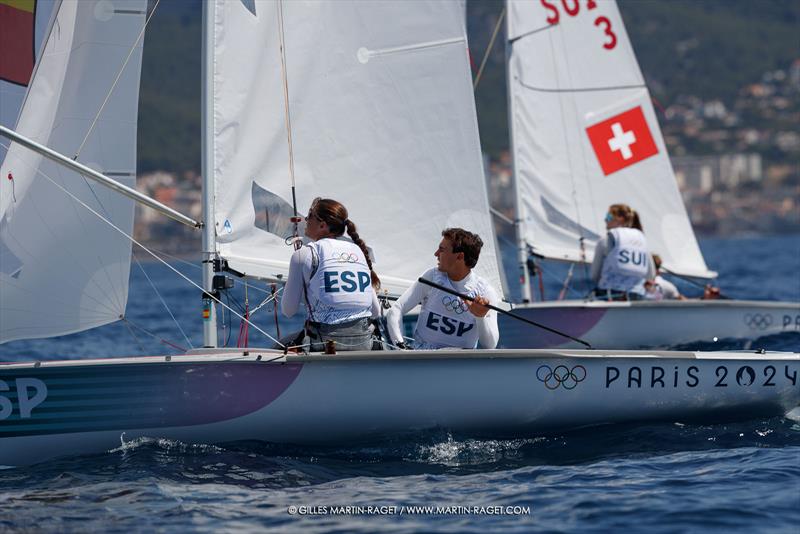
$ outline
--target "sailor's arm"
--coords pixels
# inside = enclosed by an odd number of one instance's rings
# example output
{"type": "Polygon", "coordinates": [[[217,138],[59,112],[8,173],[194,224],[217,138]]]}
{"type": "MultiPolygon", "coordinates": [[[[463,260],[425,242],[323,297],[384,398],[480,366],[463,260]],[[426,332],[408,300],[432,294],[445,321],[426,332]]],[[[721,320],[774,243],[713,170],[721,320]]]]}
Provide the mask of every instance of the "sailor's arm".
{"type": "Polygon", "coordinates": [[[381,318],[381,305],[377,295],[377,291],[373,291],[372,301],[371,308],[372,318],[381,318]]]}
{"type": "Polygon", "coordinates": [[[655,263],[651,253],[649,251],[647,254],[647,259],[648,261],[646,279],[649,280],[654,280],[657,274],[655,267],[655,263]]]}
{"type": "Polygon", "coordinates": [[[291,317],[299,310],[303,297],[304,283],[303,270],[304,264],[308,263],[310,270],[311,260],[311,250],[307,247],[304,247],[294,252],[290,260],[289,267],[289,271],[281,300],[281,311],[287,317],[291,317]]]}
{"type": "Polygon", "coordinates": [[[595,284],[599,281],[603,264],[603,262],[607,252],[608,240],[608,236],[602,238],[597,242],[591,267],[591,278],[595,284]]]}
{"type": "Polygon", "coordinates": [[[498,296],[494,290],[490,288],[487,294],[479,296],[472,302],[466,302],[470,311],[476,318],[476,322],[478,330],[480,346],[485,349],[492,349],[496,347],[499,341],[499,329],[497,319],[497,312],[486,308],[483,304],[496,304],[499,300],[498,296]]]}
{"type": "Polygon", "coordinates": [[[429,290],[428,286],[422,284],[418,282],[414,282],[393,305],[386,313],[386,321],[390,339],[393,344],[397,344],[403,342],[402,325],[402,319],[405,314],[421,303],[429,290]]]}

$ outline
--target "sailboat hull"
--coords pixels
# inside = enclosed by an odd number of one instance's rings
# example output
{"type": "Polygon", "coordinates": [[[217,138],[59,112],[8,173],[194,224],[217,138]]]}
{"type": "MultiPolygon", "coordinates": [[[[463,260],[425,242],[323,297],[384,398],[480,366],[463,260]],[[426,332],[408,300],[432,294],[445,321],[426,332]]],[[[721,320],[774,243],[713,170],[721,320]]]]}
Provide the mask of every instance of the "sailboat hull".
{"type": "Polygon", "coordinates": [[[190,443],[220,443],[242,440],[321,445],[366,442],[436,429],[477,436],[512,437],[593,425],[647,421],[719,421],[783,415],[800,405],[800,354],[705,353],[677,352],[517,351],[512,350],[361,353],[285,357],[269,351],[164,357],[0,365],[0,465],[25,465],[64,455],[100,453],[119,447],[122,442],[144,436],[179,440],[190,443]]]}
{"type": "MultiPolygon", "coordinates": [[[[565,301],[528,304],[514,309],[515,314],[586,341],[598,349],[621,349],[664,348],[683,344],[731,339],[753,340],[764,336],[789,332],[800,332],[800,303],[724,300],[711,301],[707,300],[618,302],[582,301],[565,301]]],[[[501,346],[505,348],[565,348],[581,346],[562,336],[539,329],[509,317],[500,316],[501,346]]]]}

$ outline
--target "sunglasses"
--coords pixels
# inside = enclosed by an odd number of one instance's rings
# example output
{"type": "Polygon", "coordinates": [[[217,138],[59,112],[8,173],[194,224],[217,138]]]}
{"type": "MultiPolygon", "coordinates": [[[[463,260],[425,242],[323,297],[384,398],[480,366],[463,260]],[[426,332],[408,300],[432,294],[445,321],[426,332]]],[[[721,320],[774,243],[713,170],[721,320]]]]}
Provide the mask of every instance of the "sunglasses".
{"type": "Polygon", "coordinates": [[[613,214],[607,213],[604,219],[606,223],[608,223],[614,220],[613,214]]]}

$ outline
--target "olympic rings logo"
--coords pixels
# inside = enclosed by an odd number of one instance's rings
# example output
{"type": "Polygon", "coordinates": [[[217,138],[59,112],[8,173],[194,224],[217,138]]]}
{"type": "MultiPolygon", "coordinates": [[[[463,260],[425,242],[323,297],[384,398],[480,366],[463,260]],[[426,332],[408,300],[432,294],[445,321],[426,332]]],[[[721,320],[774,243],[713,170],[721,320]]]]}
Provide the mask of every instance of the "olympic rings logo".
{"type": "Polygon", "coordinates": [[[542,382],[549,390],[554,390],[561,386],[568,390],[574,389],[577,385],[585,379],[587,374],[585,367],[581,365],[577,365],[570,369],[566,366],[562,365],[556,366],[554,370],[547,365],[541,365],[537,370],[536,375],[538,380],[542,382]]]}
{"type": "Polygon", "coordinates": [[[746,314],[743,319],[744,322],[749,328],[759,330],[764,330],[771,326],[773,322],[772,314],[752,313],[754,314],[746,314]]]}
{"type": "Polygon", "coordinates": [[[335,258],[340,262],[345,263],[355,263],[359,260],[358,259],[357,255],[350,253],[344,252],[335,258]]]}
{"type": "Polygon", "coordinates": [[[467,311],[467,306],[461,299],[448,296],[443,296],[442,302],[446,310],[460,315],[461,314],[467,311]]]}

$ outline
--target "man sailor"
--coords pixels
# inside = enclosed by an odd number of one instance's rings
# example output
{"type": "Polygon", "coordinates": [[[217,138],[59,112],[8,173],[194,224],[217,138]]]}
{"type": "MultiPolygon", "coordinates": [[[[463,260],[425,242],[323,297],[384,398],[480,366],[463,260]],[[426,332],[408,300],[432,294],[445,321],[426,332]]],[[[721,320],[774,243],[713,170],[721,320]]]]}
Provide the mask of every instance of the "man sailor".
{"type": "Polygon", "coordinates": [[[496,313],[484,305],[499,302],[498,294],[487,281],[472,271],[477,263],[483,243],[479,236],[460,228],[448,228],[443,231],[441,241],[434,255],[437,259],[437,266],[424,273],[421,277],[475,299],[467,301],[417,281],[396,301],[386,315],[387,325],[392,343],[401,348],[406,348],[402,334],[402,316],[418,305],[422,305],[415,329],[413,348],[424,350],[447,348],[475,348],[479,343],[482,348],[495,348],[499,339],[496,313]]]}

